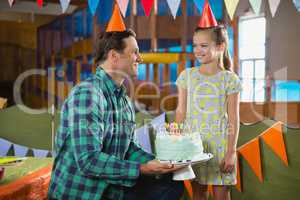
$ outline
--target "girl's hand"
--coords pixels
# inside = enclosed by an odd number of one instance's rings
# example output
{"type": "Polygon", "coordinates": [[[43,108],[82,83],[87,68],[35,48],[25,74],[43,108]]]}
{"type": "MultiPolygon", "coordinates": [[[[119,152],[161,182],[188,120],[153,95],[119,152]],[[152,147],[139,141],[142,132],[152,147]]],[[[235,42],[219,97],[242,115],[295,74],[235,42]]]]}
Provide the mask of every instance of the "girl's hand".
{"type": "Polygon", "coordinates": [[[236,158],[236,152],[234,151],[230,151],[225,154],[225,156],[220,165],[220,168],[223,173],[232,173],[234,170],[236,158]]]}

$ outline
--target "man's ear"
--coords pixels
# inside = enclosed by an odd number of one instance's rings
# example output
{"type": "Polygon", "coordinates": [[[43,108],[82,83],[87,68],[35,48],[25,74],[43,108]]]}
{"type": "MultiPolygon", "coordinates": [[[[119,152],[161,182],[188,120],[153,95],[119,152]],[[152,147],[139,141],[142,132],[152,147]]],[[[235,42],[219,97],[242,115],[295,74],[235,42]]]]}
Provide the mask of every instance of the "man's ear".
{"type": "Polygon", "coordinates": [[[112,49],[108,52],[108,59],[112,61],[114,63],[116,63],[119,57],[119,54],[116,50],[112,49]]]}

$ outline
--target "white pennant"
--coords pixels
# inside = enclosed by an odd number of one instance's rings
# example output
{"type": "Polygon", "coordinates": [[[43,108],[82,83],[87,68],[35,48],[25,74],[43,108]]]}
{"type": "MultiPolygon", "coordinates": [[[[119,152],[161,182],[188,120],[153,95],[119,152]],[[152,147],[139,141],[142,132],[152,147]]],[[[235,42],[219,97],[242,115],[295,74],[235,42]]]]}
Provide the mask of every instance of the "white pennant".
{"type": "Polygon", "coordinates": [[[33,149],[34,158],[35,157],[47,157],[47,156],[49,152],[50,151],[38,149],[33,149]]]}
{"type": "Polygon", "coordinates": [[[28,148],[24,146],[20,145],[14,144],[13,143],[15,156],[23,157],[26,156],[27,152],[28,152],[28,148]]]}
{"type": "Polygon", "coordinates": [[[0,138],[0,157],[7,156],[7,154],[12,144],[12,143],[6,140],[0,138]]]}
{"type": "Polygon", "coordinates": [[[124,18],[126,17],[126,13],[129,2],[129,0],[117,0],[118,5],[122,14],[124,18]]]}
{"type": "Polygon", "coordinates": [[[8,2],[10,6],[11,8],[12,6],[13,5],[15,0],[8,0],[8,2]]]}
{"type": "Polygon", "coordinates": [[[280,0],[269,0],[269,5],[272,16],[273,18],[275,16],[277,9],[280,3],[280,0]]]}
{"type": "Polygon", "coordinates": [[[62,11],[64,14],[69,6],[71,0],[60,0],[60,2],[62,9],[62,11]]]}
{"type": "Polygon", "coordinates": [[[176,15],[180,5],[181,0],[167,0],[167,2],[171,11],[171,13],[174,19],[176,18],[176,15]]]}
{"type": "Polygon", "coordinates": [[[224,0],[228,14],[229,14],[231,20],[233,19],[235,11],[237,7],[239,0],[224,0]]]}
{"type": "Polygon", "coordinates": [[[256,14],[259,14],[262,1],[263,0],[249,0],[250,3],[253,9],[256,14]]]}
{"type": "Polygon", "coordinates": [[[293,0],[295,6],[300,13],[300,0],[293,0]]]}

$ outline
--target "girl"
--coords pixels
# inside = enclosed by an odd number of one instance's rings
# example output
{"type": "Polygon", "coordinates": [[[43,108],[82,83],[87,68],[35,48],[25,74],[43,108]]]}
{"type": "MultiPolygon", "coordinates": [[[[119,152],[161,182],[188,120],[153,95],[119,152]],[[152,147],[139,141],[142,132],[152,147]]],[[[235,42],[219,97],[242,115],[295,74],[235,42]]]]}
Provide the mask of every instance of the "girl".
{"type": "Polygon", "coordinates": [[[239,78],[231,69],[231,61],[228,50],[228,36],[225,28],[221,25],[210,28],[197,28],[194,33],[193,40],[193,48],[195,57],[202,63],[200,68],[194,67],[183,71],[178,78],[176,82],[178,89],[178,108],[177,106],[175,121],[179,123],[185,122],[191,131],[196,131],[200,133],[203,141],[204,151],[207,153],[211,153],[215,156],[208,162],[199,164],[194,166],[196,177],[192,183],[194,200],[198,200],[207,199],[207,185],[213,185],[213,195],[216,200],[225,200],[230,199],[229,185],[236,185],[236,147],[239,129],[239,93],[241,90],[241,84],[239,78]]]}

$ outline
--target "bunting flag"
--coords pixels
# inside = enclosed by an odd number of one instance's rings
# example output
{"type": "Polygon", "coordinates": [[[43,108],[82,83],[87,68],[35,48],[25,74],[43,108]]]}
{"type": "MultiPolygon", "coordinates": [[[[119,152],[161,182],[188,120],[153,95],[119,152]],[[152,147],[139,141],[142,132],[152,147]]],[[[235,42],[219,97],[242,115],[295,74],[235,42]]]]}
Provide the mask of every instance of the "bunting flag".
{"type": "Polygon", "coordinates": [[[8,0],[9,6],[12,7],[15,2],[15,0],[8,0]]]}
{"type": "Polygon", "coordinates": [[[275,124],[260,135],[260,136],[264,141],[274,152],[284,163],[287,167],[288,165],[288,161],[287,157],[285,144],[282,131],[282,123],[280,122],[278,122],[275,124]]]}
{"type": "Polygon", "coordinates": [[[151,10],[153,6],[154,0],[141,0],[142,6],[144,10],[146,16],[149,17],[150,13],[151,10]]]}
{"type": "Polygon", "coordinates": [[[62,8],[62,12],[65,13],[70,3],[70,0],[60,0],[60,3],[62,8]]]}
{"type": "Polygon", "coordinates": [[[260,153],[259,138],[254,138],[254,139],[250,141],[238,148],[238,152],[243,156],[250,166],[251,168],[262,183],[263,180],[262,171],[260,153]]]}
{"type": "Polygon", "coordinates": [[[126,28],[121,15],[117,4],[115,4],[113,12],[109,22],[106,29],[106,32],[118,31],[122,31],[126,30],[126,28]]]}
{"type": "Polygon", "coordinates": [[[88,4],[90,11],[94,17],[95,14],[100,0],[88,0],[88,4]]]}
{"type": "Polygon", "coordinates": [[[274,17],[276,13],[278,7],[280,3],[280,0],[268,0],[269,4],[269,6],[271,13],[272,17],[274,17]]]}
{"type": "Polygon", "coordinates": [[[167,0],[168,5],[170,9],[172,15],[175,20],[176,16],[176,15],[180,5],[181,0],[167,0]]]}
{"type": "Polygon", "coordinates": [[[34,157],[39,157],[44,158],[42,157],[47,157],[48,153],[48,151],[47,150],[33,149],[33,153],[34,157]]]}
{"type": "Polygon", "coordinates": [[[213,186],[212,185],[208,185],[208,192],[209,196],[213,197],[213,186]]]}
{"type": "Polygon", "coordinates": [[[194,3],[199,11],[200,14],[202,14],[202,10],[204,6],[204,4],[206,0],[194,0],[194,3]]]}
{"type": "Polygon", "coordinates": [[[300,0],[293,0],[293,2],[298,11],[300,12],[300,0]]]}
{"type": "Polygon", "coordinates": [[[0,138],[0,157],[6,156],[8,152],[8,151],[10,148],[12,144],[13,143],[11,143],[6,140],[0,138]]]}
{"type": "Polygon", "coordinates": [[[235,11],[237,7],[239,0],[224,0],[227,11],[231,20],[233,19],[235,11]]]}
{"type": "Polygon", "coordinates": [[[130,0],[117,0],[118,5],[122,14],[125,19],[126,16],[126,12],[128,7],[129,1],[130,0]]]}
{"type": "Polygon", "coordinates": [[[259,14],[260,13],[260,9],[262,1],[263,0],[249,0],[250,3],[252,7],[255,14],[259,14]]]}
{"type": "Polygon", "coordinates": [[[241,184],[240,172],[239,163],[239,154],[237,151],[236,162],[236,177],[237,181],[236,185],[236,189],[240,192],[242,191],[241,184]]]}
{"type": "Polygon", "coordinates": [[[41,8],[43,7],[43,0],[37,0],[38,7],[41,8]]]}
{"type": "Polygon", "coordinates": [[[186,189],[190,199],[193,199],[193,194],[191,182],[188,180],[184,180],[184,185],[186,189]]]}
{"type": "Polygon", "coordinates": [[[26,156],[28,152],[28,148],[26,147],[21,145],[13,144],[14,150],[14,155],[20,157],[24,157],[26,156]]]}

